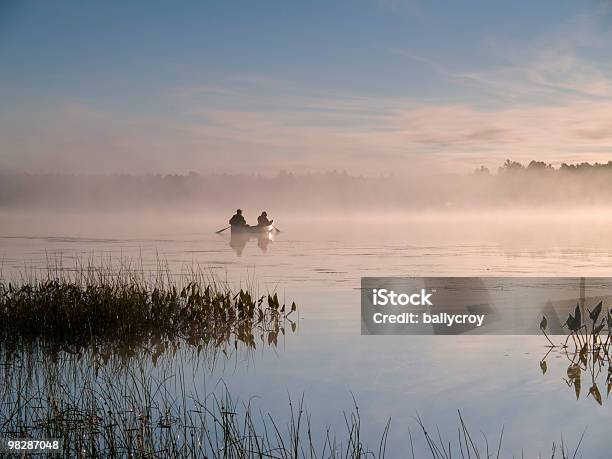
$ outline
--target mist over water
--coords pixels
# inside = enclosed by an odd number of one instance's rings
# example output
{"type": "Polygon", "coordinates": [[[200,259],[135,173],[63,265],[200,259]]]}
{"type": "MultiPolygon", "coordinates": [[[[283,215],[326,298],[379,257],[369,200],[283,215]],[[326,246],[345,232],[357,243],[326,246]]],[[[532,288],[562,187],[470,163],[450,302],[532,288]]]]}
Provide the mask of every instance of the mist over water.
{"type": "MultiPolygon", "coordinates": [[[[281,231],[271,247],[293,245],[292,252],[300,253],[300,243],[323,244],[331,242],[350,245],[355,242],[371,243],[373,250],[391,244],[401,247],[440,245],[449,247],[465,245],[492,244],[504,249],[548,250],[552,249],[593,248],[606,249],[612,247],[609,232],[612,216],[611,209],[603,207],[564,208],[560,207],[543,209],[465,210],[382,212],[321,212],[277,211],[269,206],[265,208],[281,231]]],[[[187,238],[194,244],[214,242],[222,243],[227,234],[215,235],[215,231],[228,226],[228,221],[235,209],[229,207],[226,212],[175,211],[171,210],[106,212],[56,211],[0,211],[1,237],[98,239],[152,244],[187,238]]],[[[256,224],[256,219],[263,208],[242,207],[247,223],[256,224]]],[[[276,255],[273,250],[266,255],[272,258],[276,255]]]]}
{"type": "MultiPolygon", "coordinates": [[[[456,432],[456,409],[460,409],[476,432],[481,429],[493,440],[505,425],[504,444],[508,456],[523,448],[532,454],[549,451],[553,441],[559,442],[561,432],[574,446],[583,430],[589,428],[582,450],[586,457],[603,458],[610,417],[606,399],[602,408],[584,393],[578,399],[564,381],[567,363],[561,356],[548,356],[548,372],[543,376],[538,362],[547,351],[544,337],[463,336],[443,337],[360,336],[360,277],[370,276],[611,276],[611,214],[602,208],[585,207],[578,212],[560,208],[543,210],[529,209],[499,211],[355,212],[322,213],[266,210],[281,231],[263,248],[256,238],[248,239],[238,255],[227,231],[219,235],[214,232],[225,227],[234,209],[225,212],[163,211],[84,212],[68,211],[26,212],[4,211],[0,212],[0,254],[3,277],[17,279],[44,272],[50,261],[70,270],[83,259],[99,263],[124,257],[153,272],[161,259],[178,275],[196,263],[234,286],[254,285],[260,293],[277,290],[282,298],[299,303],[298,330],[281,341],[276,349],[261,348],[248,357],[240,356],[211,369],[190,361],[183,362],[191,385],[202,393],[227,386],[233,396],[245,400],[255,397],[262,409],[284,420],[288,401],[278,393],[304,398],[316,424],[329,424],[336,432],[344,429],[342,411],[350,409],[354,393],[362,415],[365,441],[376,446],[388,416],[392,421],[388,450],[402,451],[408,427],[415,433],[416,412],[451,438],[456,432]]],[[[262,208],[243,206],[247,222],[254,223],[262,208]]],[[[416,441],[415,450],[424,454],[427,446],[416,441]]]]}
{"type": "Polygon", "coordinates": [[[229,212],[237,207],[270,209],[287,213],[319,216],[339,213],[396,213],[440,211],[504,211],[511,210],[556,212],[570,208],[579,213],[586,209],[608,207],[612,196],[612,163],[598,164],[563,165],[557,169],[542,162],[532,161],[527,167],[508,159],[495,174],[483,167],[471,173],[443,173],[434,169],[417,171],[408,165],[388,175],[366,176],[334,171],[325,173],[307,174],[281,172],[271,176],[230,174],[216,175],[192,173],[185,175],[128,175],[0,174],[0,209],[25,210],[61,210],[85,212],[149,211],[154,210],[168,212],[190,211],[205,212],[229,212]]]}
{"type": "MultiPolygon", "coordinates": [[[[263,245],[255,238],[242,241],[243,247],[234,247],[228,231],[219,235],[214,232],[225,227],[232,213],[164,212],[80,213],[76,212],[0,212],[1,229],[0,251],[5,274],[22,270],[27,266],[45,267],[49,257],[60,257],[68,265],[77,259],[106,256],[141,259],[153,269],[158,259],[166,260],[178,271],[193,263],[211,269],[230,280],[239,281],[249,274],[290,289],[316,285],[327,289],[347,286],[358,287],[360,277],[368,275],[397,276],[535,275],[606,276],[611,274],[609,259],[612,248],[609,230],[612,219],[607,212],[586,208],[581,214],[574,211],[436,212],[383,214],[349,213],[323,216],[267,211],[281,231],[263,245]]],[[[253,223],[260,210],[244,208],[246,220],[253,223]]]]}

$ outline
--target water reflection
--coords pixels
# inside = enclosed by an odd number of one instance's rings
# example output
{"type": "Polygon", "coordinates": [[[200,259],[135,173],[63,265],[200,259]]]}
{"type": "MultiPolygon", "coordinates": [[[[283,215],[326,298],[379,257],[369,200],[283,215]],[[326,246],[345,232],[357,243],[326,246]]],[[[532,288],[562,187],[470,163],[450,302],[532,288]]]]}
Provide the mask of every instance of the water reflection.
{"type": "MultiPolygon", "coordinates": [[[[190,347],[182,347],[179,341],[161,353],[159,361],[144,351],[127,366],[120,356],[114,356],[102,363],[92,349],[78,355],[63,351],[50,358],[46,348],[38,343],[19,349],[11,361],[3,364],[0,391],[0,436],[8,438],[62,438],[60,454],[64,457],[248,457],[253,445],[250,438],[262,438],[257,420],[247,423],[248,429],[242,435],[239,412],[248,418],[251,414],[249,406],[243,407],[232,401],[226,389],[204,394],[198,388],[201,382],[189,373],[197,368],[201,355],[190,347]]],[[[277,450],[280,444],[260,441],[258,445],[262,451],[277,450]]],[[[246,349],[250,352],[250,345],[245,343],[246,349]]],[[[260,457],[273,457],[267,453],[260,457]]]]}
{"type": "MultiPolygon", "coordinates": [[[[92,334],[89,338],[70,341],[48,334],[34,336],[19,334],[21,329],[13,329],[13,336],[3,332],[0,344],[0,438],[62,438],[62,457],[244,457],[252,442],[240,442],[244,435],[232,436],[239,424],[227,390],[219,400],[214,393],[200,392],[201,378],[213,373],[218,363],[223,367],[232,361],[238,367],[251,360],[257,347],[276,350],[286,335],[296,331],[298,324],[289,317],[297,309],[293,302],[288,308],[273,294],[258,300],[246,299],[248,293],[241,290],[233,299],[241,298],[236,319],[215,317],[210,319],[214,324],[201,325],[199,318],[194,319],[193,328],[179,334],[168,334],[154,329],[139,335],[104,336],[92,334]],[[228,455],[223,442],[235,442],[236,449],[228,455]],[[255,312],[252,319],[246,307],[252,307],[255,312]],[[204,370],[196,377],[202,366],[204,370]],[[219,432],[211,435],[219,427],[219,432]]],[[[270,450],[280,447],[276,444],[260,443],[261,448],[270,450]]],[[[226,316],[235,313],[233,309],[225,307],[226,316]]],[[[249,425],[249,432],[255,432],[257,425],[249,425]]],[[[232,299],[232,295],[225,297],[226,303],[232,299]]],[[[251,416],[248,407],[244,415],[251,416]]]]}
{"type": "MultiPolygon", "coordinates": [[[[132,219],[60,214],[32,220],[3,218],[2,234],[22,237],[0,240],[4,276],[19,274],[26,264],[45,267],[47,253],[62,253],[67,260],[90,253],[143,257],[145,269],[155,269],[157,255],[168,256],[171,267],[179,273],[185,264],[202,263],[237,285],[254,270],[262,285],[282,286],[282,291],[302,305],[300,315],[309,325],[285,341],[286,353],[267,346],[268,335],[253,356],[253,364],[244,365],[240,342],[237,352],[232,343],[223,348],[232,359],[218,353],[213,374],[199,359],[182,359],[188,346],[177,349],[174,358],[172,346],[160,355],[157,366],[167,361],[184,364],[185,380],[198,380],[200,393],[211,389],[221,376],[234,395],[247,401],[256,394],[259,408],[278,414],[281,424],[286,424],[286,391],[297,397],[304,393],[310,408],[319,416],[312,422],[335,425],[338,432],[344,428],[343,410],[350,406],[352,392],[359,402],[371,445],[376,445],[387,415],[394,419],[389,451],[404,451],[407,429],[417,411],[431,424],[440,423],[441,432],[457,433],[453,415],[460,408],[478,430],[481,426],[493,441],[504,424],[504,443],[514,453],[524,448],[534,458],[562,433],[576,442],[585,426],[590,426],[583,446],[585,458],[609,458],[609,427],[612,413],[589,400],[585,369],[581,371],[581,402],[575,402],[574,387],[566,388],[568,365],[556,351],[548,357],[546,377],[538,366],[545,342],[541,336],[466,336],[360,337],[359,297],[356,288],[362,275],[535,276],[611,275],[609,221],[594,222],[559,217],[557,225],[548,218],[532,221],[499,218],[499,222],[437,221],[386,220],[327,222],[294,219],[282,223],[283,235],[265,257],[252,240],[240,258],[229,247],[229,235],[216,236],[218,216],[162,218],[150,215],[132,219]],[[75,238],[46,239],[27,236],[69,235],[75,238]]],[[[559,329],[568,313],[563,314],[554,328],[549,316],[549,328],[559,329]]],[[[416,457],[427,457],[428,450],[416,448],[416,457]]],[[[538,327],[541,314],[531,325],[538,327]]],[[[605,389],[597,382],[604,400],[605,389]]],[[[282,349],[282,332],[277,340],[282,349]]],[[[9,413],[0,408],[0,417],[9,413]]]]}
{"type": "Polygon", "coordinates": [[[266,253],[270,244],[273,242],[275,237],[273,232],[251,233],[238,233],[232,232],[229,245],[239,258],[242,254],[249,241],[255,239],[257,240],[257,246],[261,251],[262,253],[266,253]]]}
{"type": "Polygon", "coordinates": [[[603,307],[603,302],[593,303],[592,310],[585,306],[584,296],[568,315],[567,319],[563,325],[570,333],[562,342],[557,343],[547,334],[548,326],[548,317],[543,316],[540,327],[550,344],[550,349],[540,361],[540,368],[543,374],[547,374],[548,366],[546,358],[550,355],[561,356],[569,362],[566,373],[562,378],[569,388],[573,388],[577,401],[581,396],[584,379],[590,387],[585,398],[591,397],[598,405],[603,405],[602,392],[599,387],[604,386],[607,399],[612,389],[612,360],[611,356],[612,344],[612,317],[611,310],[603,307]]]}

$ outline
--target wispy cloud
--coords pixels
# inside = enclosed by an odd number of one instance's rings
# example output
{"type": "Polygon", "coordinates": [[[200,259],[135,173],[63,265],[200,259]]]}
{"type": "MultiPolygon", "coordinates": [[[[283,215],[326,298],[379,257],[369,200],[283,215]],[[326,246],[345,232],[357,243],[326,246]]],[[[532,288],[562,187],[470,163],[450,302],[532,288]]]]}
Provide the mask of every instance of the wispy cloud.
{"type": "Polygon", "coordinates": [[[612,54],[612,32],[605,19],[611,15],[612,3],[603,1],[594,11],[580,15],[545,32],[531,42],[510,43],[492,39],[483,40],[483,52],[495,65],[488,64],[484,69],[468,68],[462,63],[450,64],[430,56],[424,56],[410,49],[392,48],[391,52],[427,67],[454,85],[468,85],[482,92],[483,98],[494,96],[500,101],[540,103],[558,103],[570,98],[584,97],[595,98],[612,98],[612,66],[607,59],[601,57],[612,54]]]}
{"type": "Polygon", "coordinates": [[[612,35],[608,27],[602,27],[601,18],[609,8],[603,4],[596,12],[582,15],[544,34],[533,43],[513,44],[493,42],[489,44],[490,52],[507,63],[492,70],[463,72],[459,76],[496,89],[500,95],[509,94],[515,98],[531,98],[532,102],[551,102],[580,97],[599,98],[612,98],[612,67],[607,59],[596,57],[612,53],[612,35]]]}
{"type": "Polygon", "coordinates": [[[8,113],[0,128],[3,144],[0,168],[35,170],[161,172],[203,171],[274,172],[280,169],[309,170],[345,169],[365,174],[420,169],[466,170],[483,163],[493,167],[507,158],[526,161],[535,158],[557,163],[563,161],[608,160],[612,142],[612,67],[606,59],[592,57],[612,51],[612,35],[601,28],[595,15],[584,15],[545,34],[531,44],[488,43],[486,50],[495,57],[495,65],[469,68],[397,47],[390,52],[416,63],[445,80],[454,91],[454,97],[433,103],[418,97],[383,97],[363,92],[340,91],[269,75],[227,75],[222,78],[169,89],[159,96],[169,107],[167,112],[125,114],[118,109],[97,107],[89,103],[40,106],[8,113]]]}
{"type": "Polygon", "coordinates": [[[183,100],[180,111],[198,114],[187,120],[179,120],[174,115],[126,116],[84,105],[52,107],[32,119],[26,112],[5,125],[2,133],[5,149],[21,152],[19,156],[3,155],[1,167],[12,167],[25,164],[33,170],[59,170],[86,171],[96,164],[95,170],[102,172],[213,171],[274,172],[280,169],[309,170],[347,169],[353,172],[371,174],[428,169],[451,170],[468,170],[482,163],[494,167],[508,157],[525,161],[535,158],[553,162],[584,160],[607,160],[612,143],[612,108],[606,99],[569,99],[557,104],[514,104],[486,109],[468,104],[425,104],[407,100],[298,97],[292,100],[279,95],[280,101],[265,95],[262,100],[253,95],[246,107],[237,104],[230,110],[219,99],[210,104],[205,100],[183,100]],[[10,126],[30,125],[27,134],[10,126]]]}

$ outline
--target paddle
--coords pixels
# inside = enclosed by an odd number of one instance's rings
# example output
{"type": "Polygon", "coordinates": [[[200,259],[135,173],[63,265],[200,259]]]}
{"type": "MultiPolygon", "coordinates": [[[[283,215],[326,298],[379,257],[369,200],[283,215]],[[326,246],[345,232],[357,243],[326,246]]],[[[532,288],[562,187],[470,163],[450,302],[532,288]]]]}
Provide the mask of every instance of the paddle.
{"type": "Polygon", "coordinates": [[[228,227],[222,229],[218,231],[216,231],[216,234],[219,234],[226,230],[230,228],[232,226],[228,226],[228,227]]]}
{"type": "Polygon", "coordinates": [[[272,225],[271,225],[279,234],[281,232],[276,226],[272,225]]]}

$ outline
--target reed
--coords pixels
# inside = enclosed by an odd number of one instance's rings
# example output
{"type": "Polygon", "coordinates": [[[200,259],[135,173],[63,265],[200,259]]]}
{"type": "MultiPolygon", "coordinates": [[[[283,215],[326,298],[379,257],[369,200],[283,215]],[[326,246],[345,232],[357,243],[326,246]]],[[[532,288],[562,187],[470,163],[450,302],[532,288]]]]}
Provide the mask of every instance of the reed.
{"type": "Polygon", "coordinates": [[[296,324],[289,318],[297,309],[295,302],[288,306],[280,302],[276,293],[258,296],[250,289],[233,290],[198,267],[191,267],[183,275],[173,276],[166,264],[159,263],[155,269],[147,271],[138,264],[123,259],[118,262],[77,264],[73,269],[60,269],[52,263],[43,274],[30,275],[15,283],[0,278],[0,340],[8,347],[38,340],[53,348],[77,352],[88,347],[133,353],[140,348],[161,348],[171,342],[181,341],[196,346],[204,344],[222,345],[240,342],[253,348],[256,344],[255,334],[263,335],[270,344],[275,344],[278,337],[288,326],[295,332],[296,324]]]}
{"type": "MultiPolygon", "coordinates": [[[[426,448],[432,459],[472,458],[479,459],[499,459],[503,457],[522,458],[536,456],[526,455],[524,449],[510,456],[503,446],[504,432],[503,425],[497,439],[490,442],[486,435],[481,431],[477,433],[470,430],[459,410],[456,434],[445,438],[437,427],[435,431],[427,427],[419,416],[417,416],[417,423],[424,439],[426,444],[426,448]]],[[[578,440],[576,445],[573,449],[561,435],[558,442],[553,442],[549,453],[544,456],[538,455],[538,459],[545,457],[549,459],[575,459],[583,442],[587,430],[584,430],[578,440]]],[[[412,433],[409,431],[412,459],[422,456],[415,456],[412,433]]]]}
{"type": "Polygon", "coordinates": [[[360,438],[361,424],[358,408],[345,414],[346,432],[337,437],[328,429],[314,428],[302,398],[296,401],[290,399],[287,420],[282,422],[270,415],[257,410],[251,400],[245,403],[233,400],[226,387],[218,394],[201,395],[194,386],[188,389],[188,377],[181,361],[172,359],[153,370],[144,363],[135,363],[129,367],[114,368],[110,366],[93,367],[68,354],[53,363],[41,352],[15,362],[5,372],[4,384],[0,388],[0,436],[8,438],[22,437],[63,439],[63,457],[167,457],[188,458],[197,457],[220,458],[372,458],[383,456],[385,433],[376,451],[370,451],[360,438]]]}
{"type": "MultiPolygon", "coordinates": [[[[255,398],[244,401],[236,400],[224,384],[214,392],[198,391],[199,384],[191,384],[188,371],[181,358],[169,358],[153,369],[145,362],[134,361],[129,367],[93,366],[71,354],[63,354],[59,360],[51,361],[42,349],[6,365],[0,389],[0,436],[6,438],[47,438],[62,439],[62,457],[91,458],[145,457],[206,458],[353,459],[396,457],[447,459],[456,457],[475,458],[534,457],[517,450],[513,456],[503,444],[503,427],[498,439],[489,441],[485,435],[471,430],[460,412],[456,432],[447,437],[435,426],[428,428],[421,418],[417,417],[419,436],[413,437],[408,425],[400,428],[409,434],[407,440],[389,450],[387,444],[391,423],[388,419],[371,445],[365,441],[360,410],[356,401],[351,409],[343,413],[344,428],[336,429],[315,423],[303,397],[288,399],[288,408],[285,415],[273,414],[259,410],[255,398]]],[[[575,458],[582,443],[584,432],[575,447],[569,447],[563,438],[543,457],[563,459],[575,458]]]]}
{"type": "MultiPolygon", "coordinates": [[[[298,307],[282,305],[276,294],[258,295],[248,288],[234,291],[197,268],[175,277],[163,263],[151,271],[123,260],[118,264],[79,264],[69,271],[54,265],[43,275],[28,276],[15,283],[0,278],[0,350],[2,355],[0,393],[0,438],[62,438],[65,457],[288,458],[385,458],[390,421],[384,425],[378,441],[371,447],[364,440],[358,403],[344,415],[345,431],[335,432],[328,426],[314,425],[303,398],[289,400],[289,410],[284,420],[256,409],[253,401],[237,402],[226,387],[220,394],[200,392],[198,382],[189,383],[181,344],[191,349],[209,345],[215,354],[219,348],[255,348],[257,337],[272,346],[288,325],[295,331],[295,323],[289,318],[298,307]],[[127,365],[113,365],[115,355],[133,357],[127,365]]],[[[455,457],[502,457],[503,429],[498,440],[490,443],[486,438],[471,433],[460,413],[456,440],[445,440],[437,428],[434,436],[419,417],[417,421],[422,434],[405,445],[409,450],[389,452],[391,456],[430,457],[440,459],[455,457]]],[[[580,363],[583,347],[600,362],[609,362],[609,330],[606,340],[596,307],[588,337],[584,333],[583,324],[569,321],[575,335],[580,363]]],[[[575,458],[583,436],[572,453],[562,439],[547,457],[575,458]]]]}

